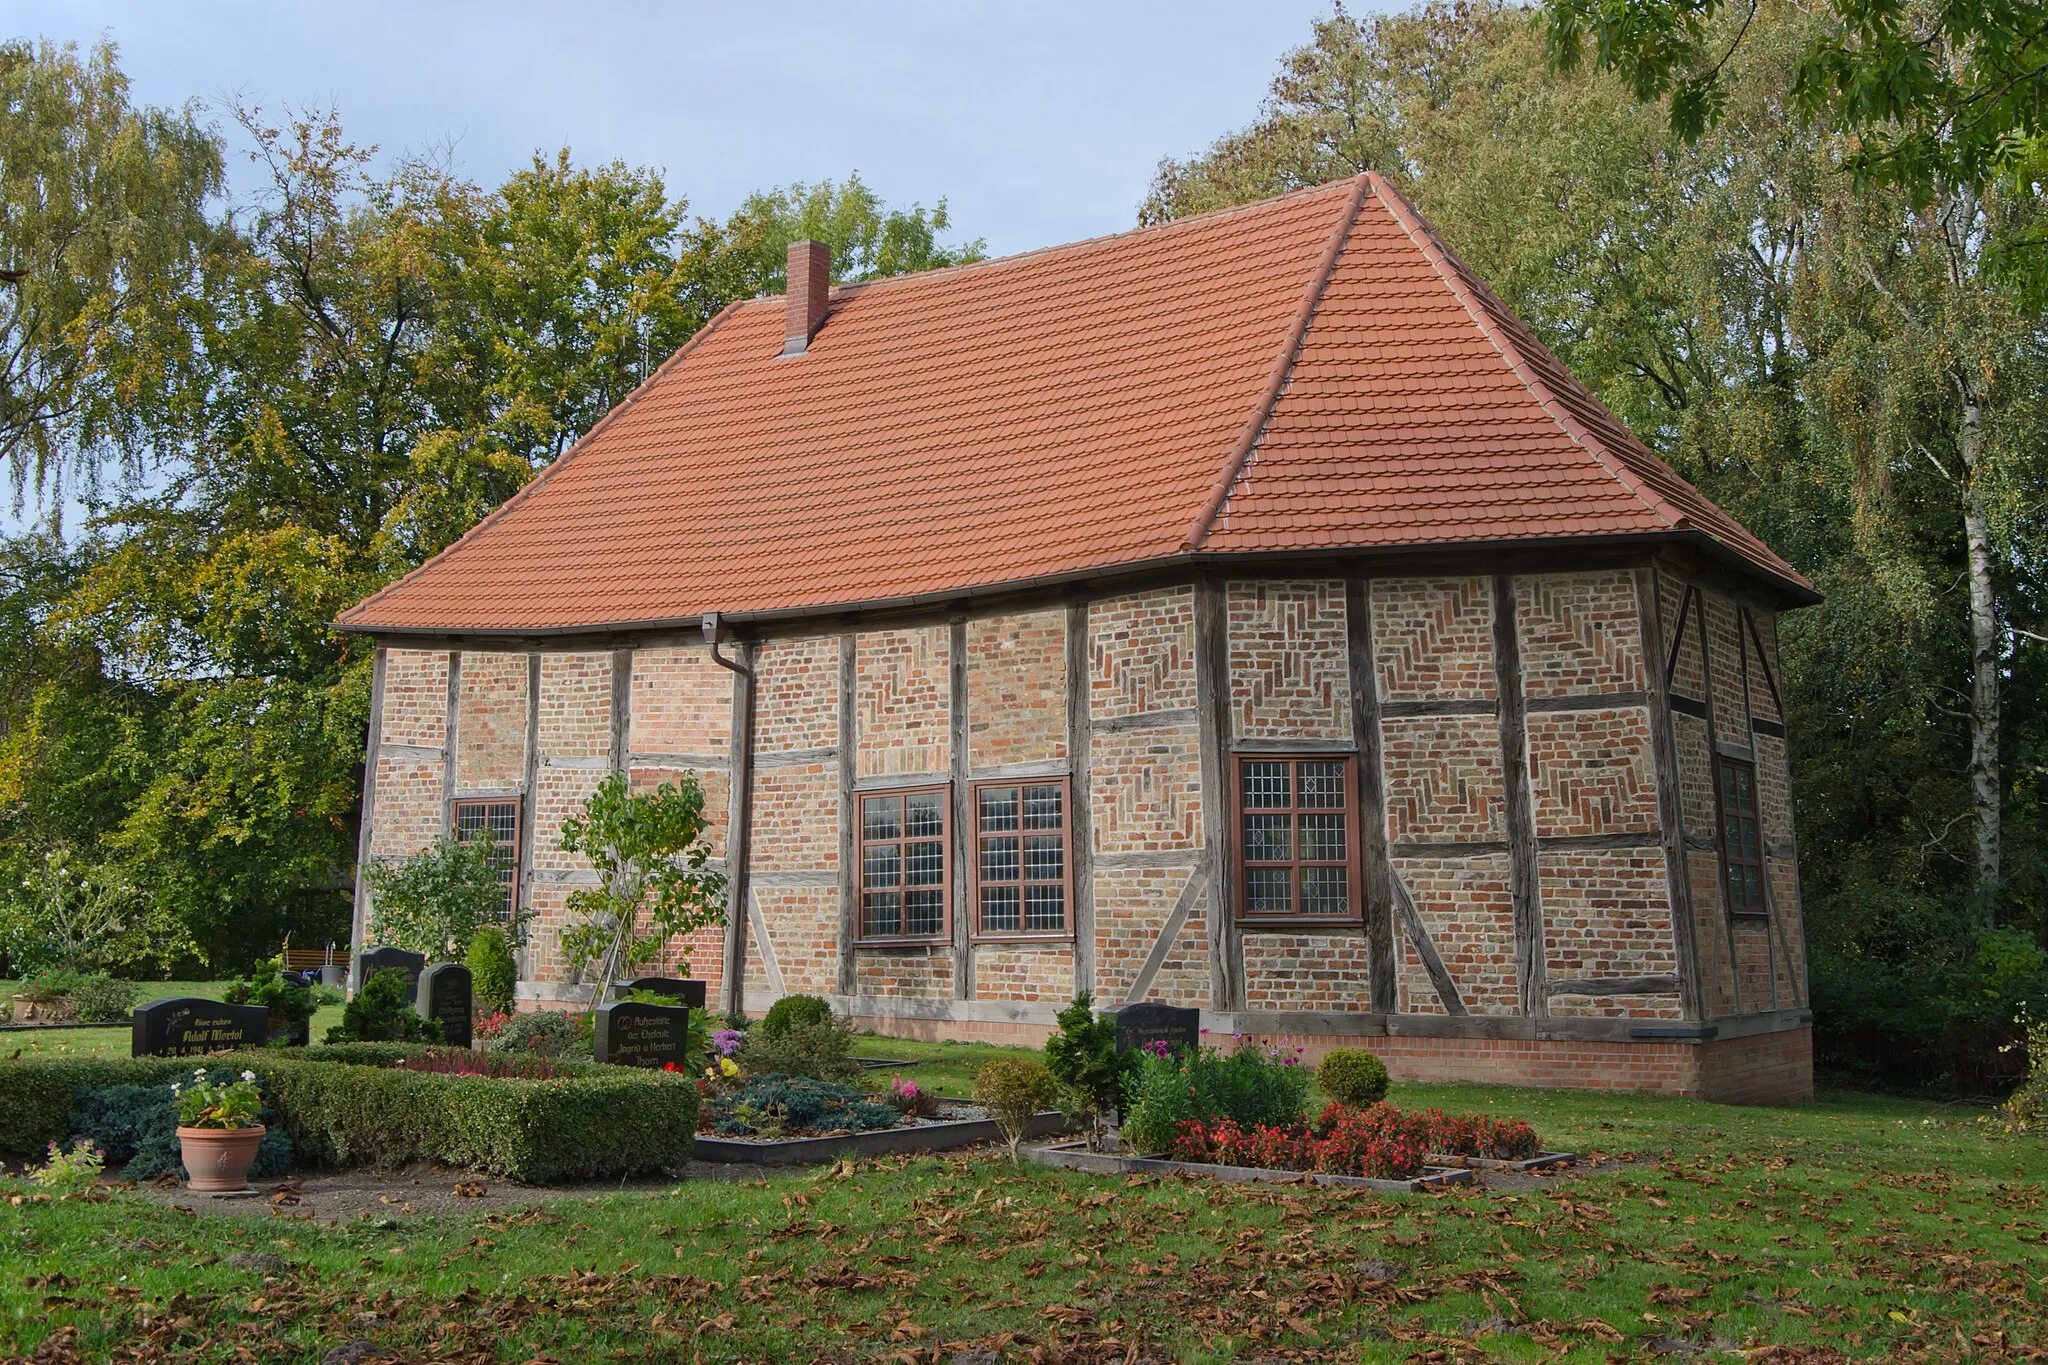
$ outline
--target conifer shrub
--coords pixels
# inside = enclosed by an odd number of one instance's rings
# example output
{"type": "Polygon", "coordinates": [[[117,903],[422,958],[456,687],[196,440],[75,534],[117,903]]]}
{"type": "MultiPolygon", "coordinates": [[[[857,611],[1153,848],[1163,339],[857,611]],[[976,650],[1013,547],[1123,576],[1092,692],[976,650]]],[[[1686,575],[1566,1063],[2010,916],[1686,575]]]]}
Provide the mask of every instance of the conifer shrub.
{"type": "Polygon", "coordinates": [[[330,1028],[325,1039],[329,1043],[370,1042],[412,1043],[437,1043],[443,1041],[443,1031],[438,1021],[426,1019],[413,1010],[408,996],[406,975],[393,967],[374,972],[347,1004],[341,1024],[330,1028]]]}

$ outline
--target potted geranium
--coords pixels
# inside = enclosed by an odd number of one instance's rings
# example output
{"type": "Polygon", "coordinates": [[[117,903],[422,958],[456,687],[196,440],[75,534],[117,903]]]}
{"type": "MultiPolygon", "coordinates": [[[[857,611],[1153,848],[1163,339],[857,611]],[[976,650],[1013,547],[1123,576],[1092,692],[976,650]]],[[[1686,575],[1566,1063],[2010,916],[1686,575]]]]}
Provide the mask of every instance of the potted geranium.
{"type": "Polygon", "coordinates": [[[256,1120],[262,1103],[255,1072],[244,1070],[236,1081],[224,1085],[211,1083],[204,1068],[199,1068],[190,1082],[172,1084],[179,1117],[178,1135],[189,1189],[202,1192],[238,1191],[247,1188],[247,1174],[256,1157],[267,1128],[256,1120]]]}

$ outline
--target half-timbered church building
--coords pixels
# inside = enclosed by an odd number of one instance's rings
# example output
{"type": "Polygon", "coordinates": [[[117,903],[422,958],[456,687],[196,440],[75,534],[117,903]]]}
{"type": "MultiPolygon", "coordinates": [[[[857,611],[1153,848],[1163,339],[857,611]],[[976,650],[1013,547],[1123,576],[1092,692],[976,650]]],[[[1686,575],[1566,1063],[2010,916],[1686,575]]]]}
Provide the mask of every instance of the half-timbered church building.
{"type": "Polygon", "coordinates": [[[556,948],[568,892],[595,874],[558,845],[561,824],[611,770],[648,785],[693,772],[718,812],[710,838],[733,894],[727,925],[671,947],[723,1006],[757,1013],[782,993],[814,993],[882,1032],[1032,1042],[1082,987],[1106,1007],[1147,1000],[1199,1006],[1214,1033],[1372,1048],[1401,1076],[1646,1089],[1764,1102],[1811,1094],[1810,1034],[1776,614],[1816,599],[1803,577],[1639,443],[1374,174],[1289,196],[1097,240],[907,277],[830,287],[823,247],[791,247],[787,294],[728,306],[567,454],[447,551],[345,615],[377,648],[361,857],[401,858],[443,834],[492,829],[504,843],[508,893],[535,915],[518,994],[533,1008],[588,998],[556,948]]]}

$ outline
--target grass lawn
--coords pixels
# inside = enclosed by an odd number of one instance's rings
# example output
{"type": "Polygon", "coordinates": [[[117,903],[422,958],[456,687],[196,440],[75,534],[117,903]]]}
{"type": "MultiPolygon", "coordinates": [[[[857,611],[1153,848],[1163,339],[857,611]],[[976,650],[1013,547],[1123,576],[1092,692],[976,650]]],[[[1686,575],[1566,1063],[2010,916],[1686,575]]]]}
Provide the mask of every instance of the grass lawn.
{"type": "MultiPolygon", "coordinates": [[[[20,1031],[0,1032],[0,1060],[11,1056],[126,1057],[131,1054],[132,1030],[127,1024],[96,1028],[66,1028],[40,1032],[20,1031]]],[[[179,996],[219,1000],[231,981],[139,982],[138,1004],[179,996]]],[[[338,1005],[319,1009],[310,1023],[314,1040],[323,1039],[326,1027],[341,1023],[343,1008],[338,1005]]],[[[0,998],[11,997],[22,985],[18,981],[0,980],[0,998]]]]}
{"type": "MultiPolygon", "coordinates": [[[[1397,1103],[1527,1116],[1549,1144],[1630,1159],[1618,1169],[1430,1197],[1109,1177],[1010,1166],[1000,1157],[894,1159],[742,1184],[696,1182],[659,1194],[541,1196],[522,1212],[368,1219],[346,1228],[192,1214],[123,1195],[0,1206],[0,1349],[51,1361],[95,1359],[319,1361],[335,1345],[362,1339],[401,1358],[446,1361],[748,1360],[945,1361],[972,1343],[1010,1360],[1610,1361],[1683,1354],[1689,1341],[1772,1361],[2021,1359],[2048,1336],[2042,1141],[1996,1135],[1928,1105],[1840,1093],[1802,1109],[1743,1109],[1648,1097],[1399,1085],[1397,1103]],[[1401,1267],[1392,1285],[1360,1271],[1367,1260],[1401,1267]]],[[[954,1090],[980,1049],[895,1043],[911,1074],[954,1090]]],[[[881,1040],[861,1039],[858,1053],[883,1056],[881,1040]]]]}

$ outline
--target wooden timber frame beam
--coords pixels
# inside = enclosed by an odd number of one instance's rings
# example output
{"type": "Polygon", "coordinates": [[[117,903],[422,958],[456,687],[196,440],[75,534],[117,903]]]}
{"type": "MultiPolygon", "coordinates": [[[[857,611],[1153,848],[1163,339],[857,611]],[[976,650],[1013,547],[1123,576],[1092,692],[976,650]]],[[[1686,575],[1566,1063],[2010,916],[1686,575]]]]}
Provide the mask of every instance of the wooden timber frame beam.
{"type": "Polygon", "coordinates": [[[1497,692],[1511,898],[1520,1012],[1531,1017],[1545,1017],[1550,1011],[1544,983],[1546,964],[1544,927],[1540,895],[1538,852],[1534,826],[1528,755],[1526,709],[1520,660],[1516,591],[1512,575],[1500,574],[1492,578],[1494,662],[1497,692]]]}
{"type": "MultiPolygon", "coordinates": [[[[1372,585],[1369,577],[1352,573],[1345,581],[1348,668],[1354,740],[1358,751],[1359,813],[1366,872],[1362,891],[1368,961],[1368,998],[1371,1012],[1390,1014],[1397,1010],[1397,978],[1393,923],[1395,908],[1394,872],[1386,833],[1382,755],[1381,710],[1373,648],[1372,585]]],[[[1455,999],[1454,989],[1445,999],[1455,999]]]]}
{"type": "MultiPolygon", "coordinates": [[[[726,846],[727,896],[722,987],[723,1007],[728,1014],[744,1013],[747,921],[750,903],[750,838],[754,758],[755,660],[758,646],[745,641],[736,647],[738,667],[734,668],[729,749],[729,807],[726,846]]],[[[713,645],[713,658],[727,667],[718,657],[713,645]]]]}
{"type": "Polygon", "coordinates": [[[1219,580],[1205,576],[1196,585],[1193,624],[1204,842],[1209,850],[1207,923],[1212,1009],[1235,1010],[1244,1009],[1242,931],[1235,914],[1236,858],[1230,833],[1232,720],[1227,611],[1224,586],[1219,580]]]}

